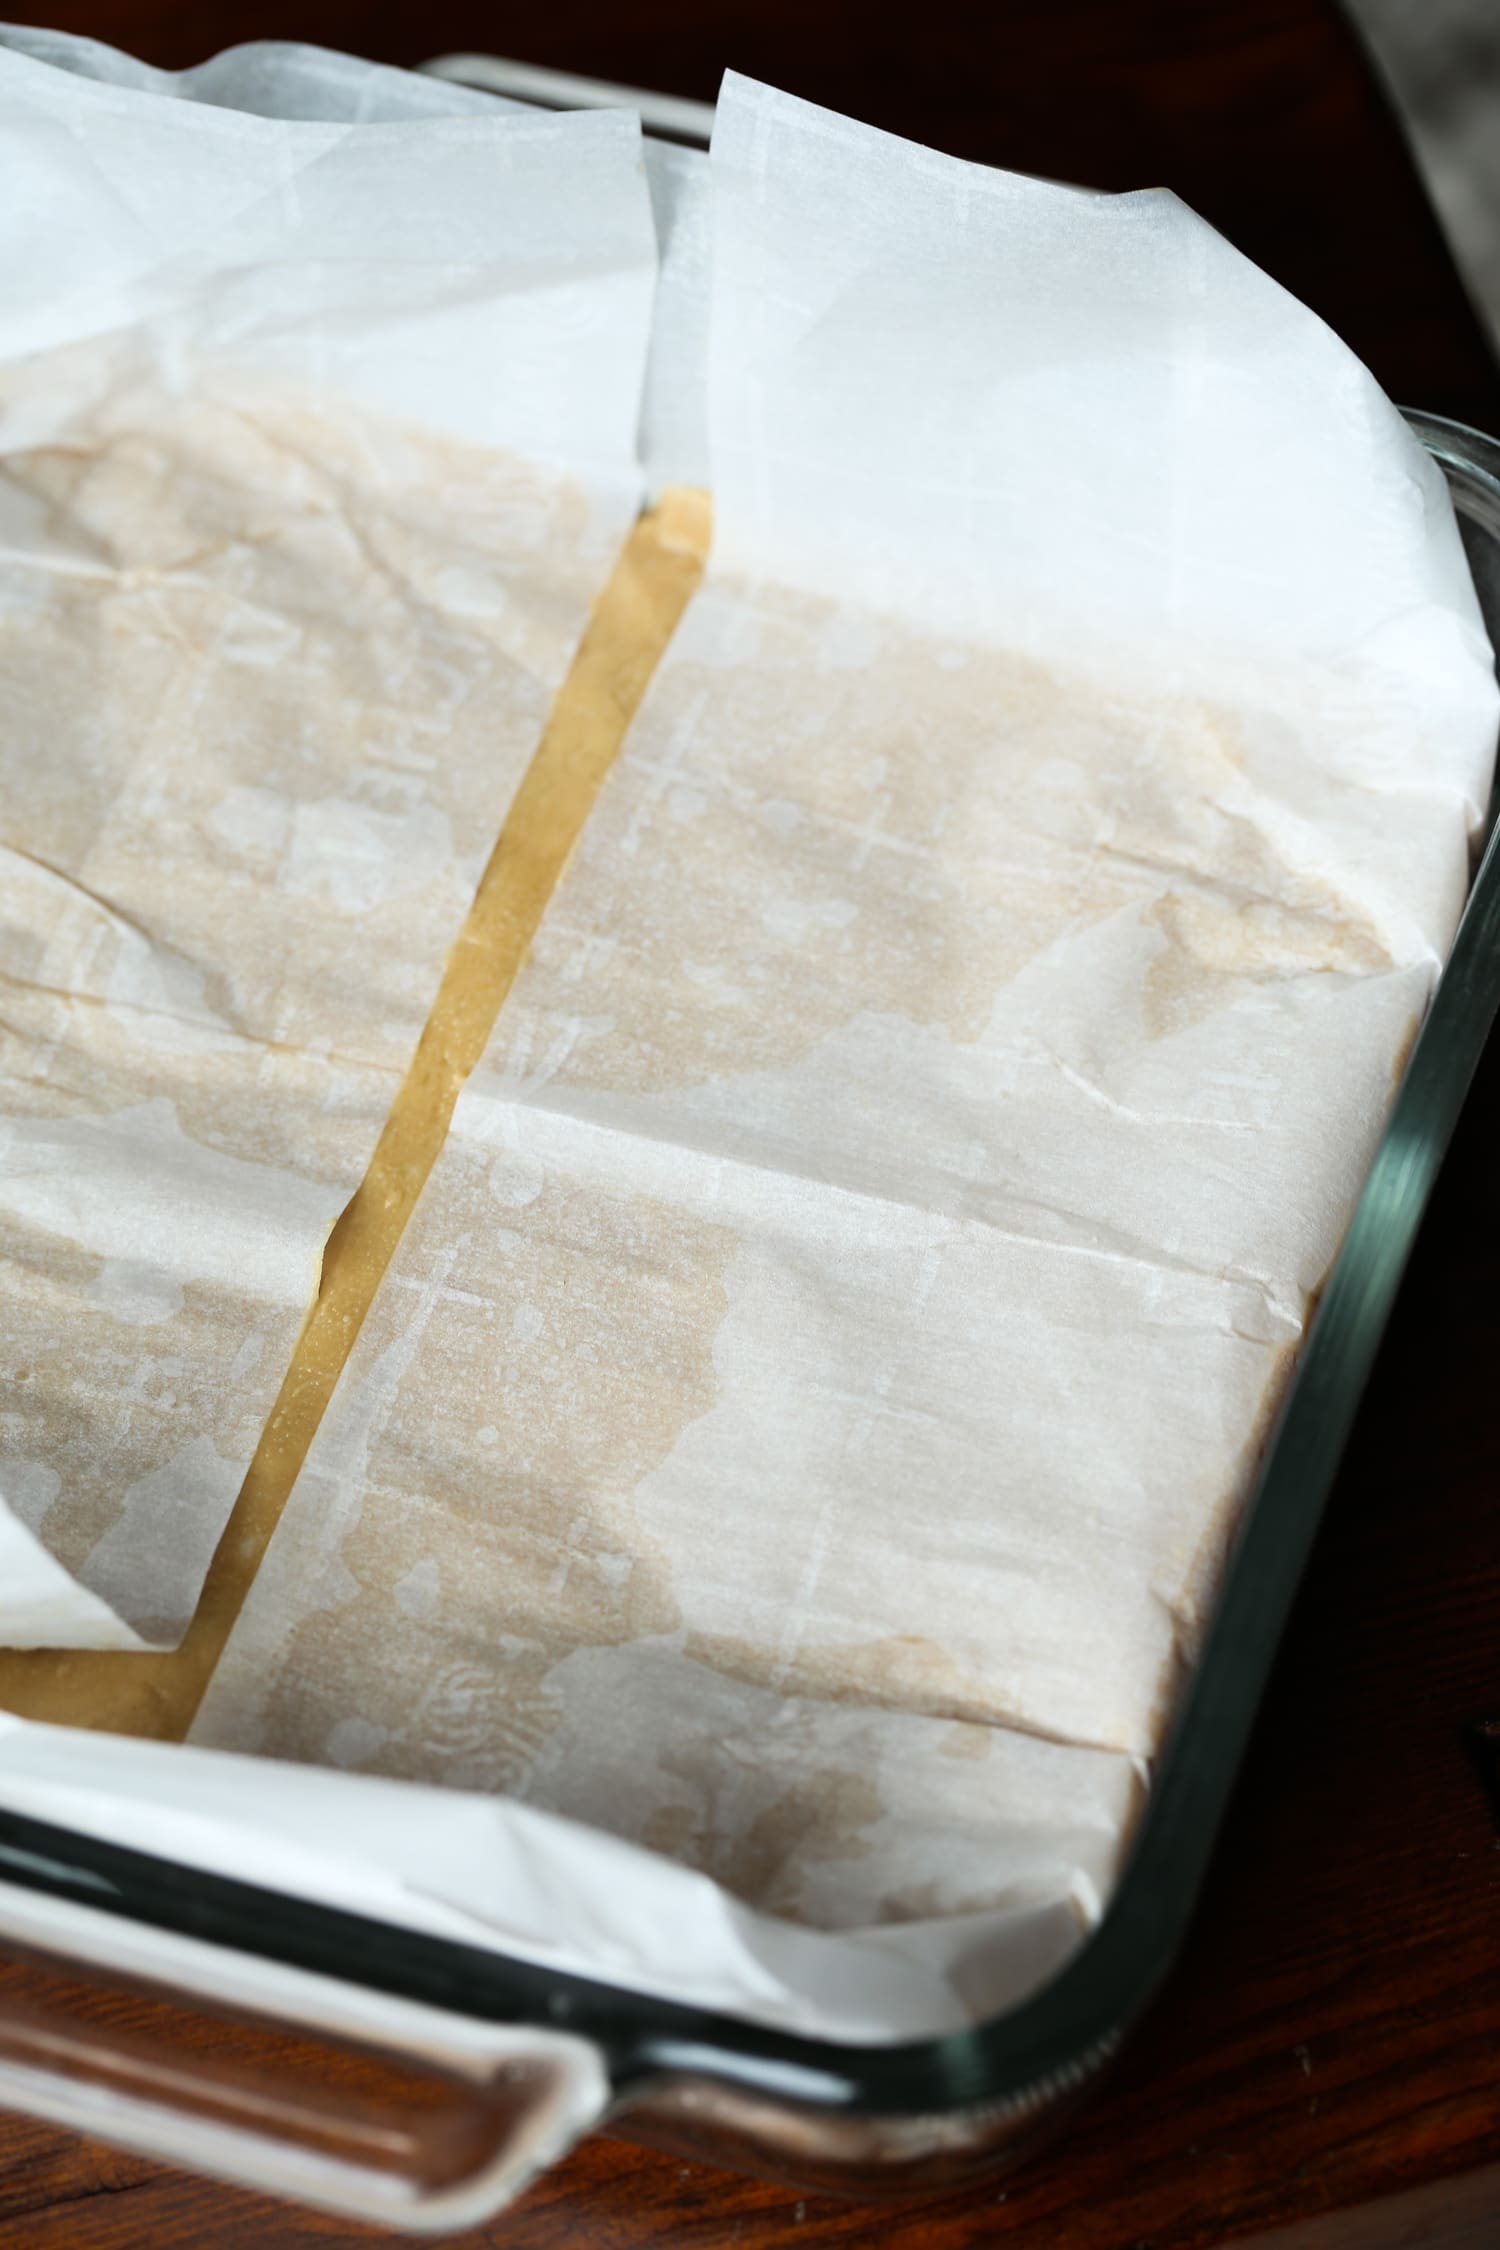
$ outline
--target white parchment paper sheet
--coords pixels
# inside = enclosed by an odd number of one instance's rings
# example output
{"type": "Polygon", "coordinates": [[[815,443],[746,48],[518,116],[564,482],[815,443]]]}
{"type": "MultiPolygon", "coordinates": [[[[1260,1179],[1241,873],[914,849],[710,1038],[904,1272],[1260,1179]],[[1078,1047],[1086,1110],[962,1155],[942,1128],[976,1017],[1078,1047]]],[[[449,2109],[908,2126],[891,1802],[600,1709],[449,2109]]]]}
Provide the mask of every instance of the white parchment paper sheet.
{"type": "Polygon", "coordinates": [[[951,1916],[954,1973],[988,1909],[1014,1998],[1057,1960],[1020,1942],[1047,1880],[1086,1915],[1111,1881],[1133,1808],[1135,1763],[1156,1749],[1312,1298],[1336,1251],[1461,900],[1497,722],[1491,663],[1441,479],[1345,348],[1167,195],[1098,199],[958,166],[731,78],[715,135],[708,417],[716,506],[715,560],[631,733],[373,1312],[196,1726],[198,1742],[506,1793],[675,1856],[777,1915],[838,1930],[910,1928],[915,1961],[951,1916]]]}
{"type": "Polygon", "coordinates": [[[9,778],[0,830],[0,969],[5,979],[0,1148],[6,1394],[0,1418],[0,1636],[13,1643],[169,1644],[181,1630],[307,1309],[327,1228],[360,1178],[483,862],[640,492],[636,437],[656,259],[636,121],[622,114],[555,118],[478,108],[399,122],[401,76],[302,51],[221,58],[187,100],[135,65],[92,76],[0,48],[0,296],[0,751],[9,778]],[[339,89],[340,119],[311,118],[323,82],[339,89]]]}
{"type": "MultiPolygon", "coordinates": [[[[446,79],[370,64],[337,52],[290,42],[258,42],[236,47],[181,72],[160,71],[101,43],[36,27],[0,25],[0,45],[109,84],[277,119],[366,124],[443,117],[482,117],[500,112],[535,114],[532,105],[472,89],[446,79]]],[[[647,137],[642,142],[659,255],[655,304],[640,420],[639,449],[650,498],[674,484],[705,486],[710,482],[705,365],[708,337],[711,224],[708,157],[703,152],[647,137]]]]}

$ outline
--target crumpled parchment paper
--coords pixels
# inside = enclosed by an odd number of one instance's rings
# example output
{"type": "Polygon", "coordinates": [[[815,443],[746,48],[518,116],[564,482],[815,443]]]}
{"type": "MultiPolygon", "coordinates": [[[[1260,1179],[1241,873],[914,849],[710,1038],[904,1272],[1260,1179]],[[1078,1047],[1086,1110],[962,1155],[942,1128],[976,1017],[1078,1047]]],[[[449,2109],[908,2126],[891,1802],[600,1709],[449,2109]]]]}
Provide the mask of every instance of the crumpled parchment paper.
{"type": "Polygon", "coordinates": [[[130,1647],[180,1633],[307,1311],[327,1231],[361,1177],[476,880],[637,500],[636,425],[654,279],[654,237],[633,119],[496,114],[368,125],[253,117],[97,81],[0,50],[7,197],[0,261],[0,755],[11,778],[0,823],[0,1270],[6,1366],[0,1437],[0,1640],[130,1647]]]}
{"type": "Polygon", "coordinates": [[[1345,349],[1169,196],[1093,198],[954,165],[731,78],[715,134],[709,410],[715,558],[629,736],[359,1342],[193,1734],[198,1743],[499,1791],[675,1856],[769,1912],[847,1930],[1008,1910],[1017,1844],[1081,1866],[1059,1807],[1113,1843],[1088,1864],[1106,1888],[1131,1821],[1134,1766],[1157,1748],[1314,1296],[1336,1251],[1461,902],[1497,721],[1492,667],[1440,476],[1345,349]]]}

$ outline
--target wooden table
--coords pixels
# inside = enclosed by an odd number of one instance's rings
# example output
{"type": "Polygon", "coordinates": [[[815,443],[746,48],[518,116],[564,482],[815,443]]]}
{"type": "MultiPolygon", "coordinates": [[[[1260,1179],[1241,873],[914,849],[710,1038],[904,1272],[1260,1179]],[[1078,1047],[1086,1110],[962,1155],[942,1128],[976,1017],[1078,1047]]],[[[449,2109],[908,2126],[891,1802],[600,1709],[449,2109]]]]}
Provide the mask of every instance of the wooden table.
{"type": "MultiPolygon", "coordinates": [[[[1500,1051],[1483,1068],[1422,1241],[1299,1609],[1188,1954],[1114,2080],[1058,2146],[1007,2178],[913,2207],[843,2206],[599,2140],[489,2230],[462,2239],[524,2250],[875,2244],[894,2250],[1200,2250],[1231,2241],[1270,2250],[1443,2250],[1500,2243],[1500,1856],[1495,1787],[1465,1730],[1500,1706],[1500,1412],[1492,1405],[1500,1316],[1500,1051]]],[[[944,0],[909,14],[833,0],[558,0],[517,18],[466,0],[59,0],[62,21],[172,66],[244,38],[295,35],[402,62],[470,46],[705,97],[726,62],[957,154],[1110,187],[1167,182],[1342,332],[1395,397],[1500,429],[1500,381],[1383,98],[1350,33],[1323,0],[944,0]]],[[[376,2237],[127,2160],[26,2121],[0,2118],[0,2250],[285,2249],[376,2237]]]]}

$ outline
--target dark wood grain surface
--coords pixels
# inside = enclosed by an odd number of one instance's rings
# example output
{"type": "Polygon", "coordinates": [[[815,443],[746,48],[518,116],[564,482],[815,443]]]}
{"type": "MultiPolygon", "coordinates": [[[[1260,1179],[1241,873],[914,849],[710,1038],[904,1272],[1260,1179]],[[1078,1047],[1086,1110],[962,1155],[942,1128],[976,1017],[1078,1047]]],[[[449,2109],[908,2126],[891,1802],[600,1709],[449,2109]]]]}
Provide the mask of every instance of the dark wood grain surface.
{"type": "MultiPolygon", "coordinates": [[[[1248,2240],[1267,2250],[1475,2250],[1500,2243],[1500,1760],[1469,1729],[1500,1710],[1500,1159],[1500,1052],[1483,1066],[1414,1263],[1278,1672],[1202,1911],[1178,1973],[1112,2081],[1062,2140],[1008,2177],[916,2206],[839,2205],[599,2139],[470,2244],[526,2249],[885,2244],[896,2250],[1197,2250],[1248,2240]]],[[[512,13],[461,0],[62,0],[55,19],[175,67],[242,38],[299,36],[406,63],[443,49],[475,47],[706,97],[728,63],[955,153],[1104,186],[1168,183],[1340,330],[1397,398],[1500,429],[1500,381],[1386,105],[1346,26],[1322,0],[970,0],[881,12],[850,0],[567,0],[512,13]]],[[[43,2126],[0,2116],[0,2250],[283,2250],[375,2236],[128,2160],[43,2126]]],[[[0,1964],[0,1991],[24,1989],[33,1971],[0,1964]]]]}

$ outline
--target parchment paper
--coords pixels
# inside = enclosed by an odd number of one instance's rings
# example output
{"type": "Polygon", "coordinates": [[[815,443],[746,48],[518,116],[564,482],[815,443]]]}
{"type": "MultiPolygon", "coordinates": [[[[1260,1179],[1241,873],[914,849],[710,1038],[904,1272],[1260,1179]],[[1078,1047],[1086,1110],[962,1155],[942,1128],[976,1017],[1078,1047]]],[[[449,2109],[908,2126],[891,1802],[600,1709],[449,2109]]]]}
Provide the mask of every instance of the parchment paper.
{"type": "Polygon", "coordinates": [[[708,410],[717,556],[615,768],[363,1333],[186,1752],[16,1729],[0,1746],[6,1801],[626,1983],[852,2037],[895,2037],[988,2013],[1049,1976],[1100,1906],[1290,1355],[1345,1223],[1460,900],[1497,719],[1490,663],[1441,481],[1348,353],[1169,197],[1087,198],[958,166],[731,79],[715,144],[708,410]]]}
{"type": "MultiPolygon", "coordinates": [[[[237,46],[180,73],[157,70],[100,42],[35,27],[0,25],[0,46],[114,85],[278,119],[336,123],[391,123],[421,118],[493,116],[497,111],[535,116],[532,105],[466,87],[447,79],[383,67],[306,44],[272,41],[237,46]]],[[[650,499],[673,486],[705,487],[710,481],[706,419],[711,222],[708,159],[703,152],[647,137],[642,144],[656,233],[658,264],[654,312],[641,412],[639,450],[650,499]]]]}
{"type": "MultiPolygon", "coordinates": [[[[1107,1843],[1086,1862],[1096,1898],[1128,1838],[1135,1765],[1157,1747],[1313,1296],[1335,1254],[1461,900],[1497,722],[1492,667],[1440,477],[1345,349],[1168,196],[1089,198],[948,163],[731,78],[716,133],[709,417],[717,522],[713,565],[656,678],[394,1262],[194,1730],[198,1743],[505,1793],[679,1858],[761,1909],[826,1928],[1004,1926],[1027,1852],[1068,1865],[1060,1805],[1107,1843]]],[[[585,1966],[580,1921],[555,1932],[585,1966]]]]}
{"type": "MultiPolygon", "coordinates": [[[[293,123],[208,107],[0,51],[6,194],[0,243],[0,755],[11,778],[0,823],[0,1238],[6,1392],[0,1418],[0,1639],[99,1646],[171,1643],[184,1624],[310,1301],[327,1230],[361,1176],[489,848],[639,495],[636,431],[654,277],[652,224],[633,118],[484,113],[409,123],[293,123]]],[[[251,56],[249,96],[266,107],[275,71],[251,56]]],[[[227,99],[239,74],[223,57],[213,85],[227,99]]]]}

